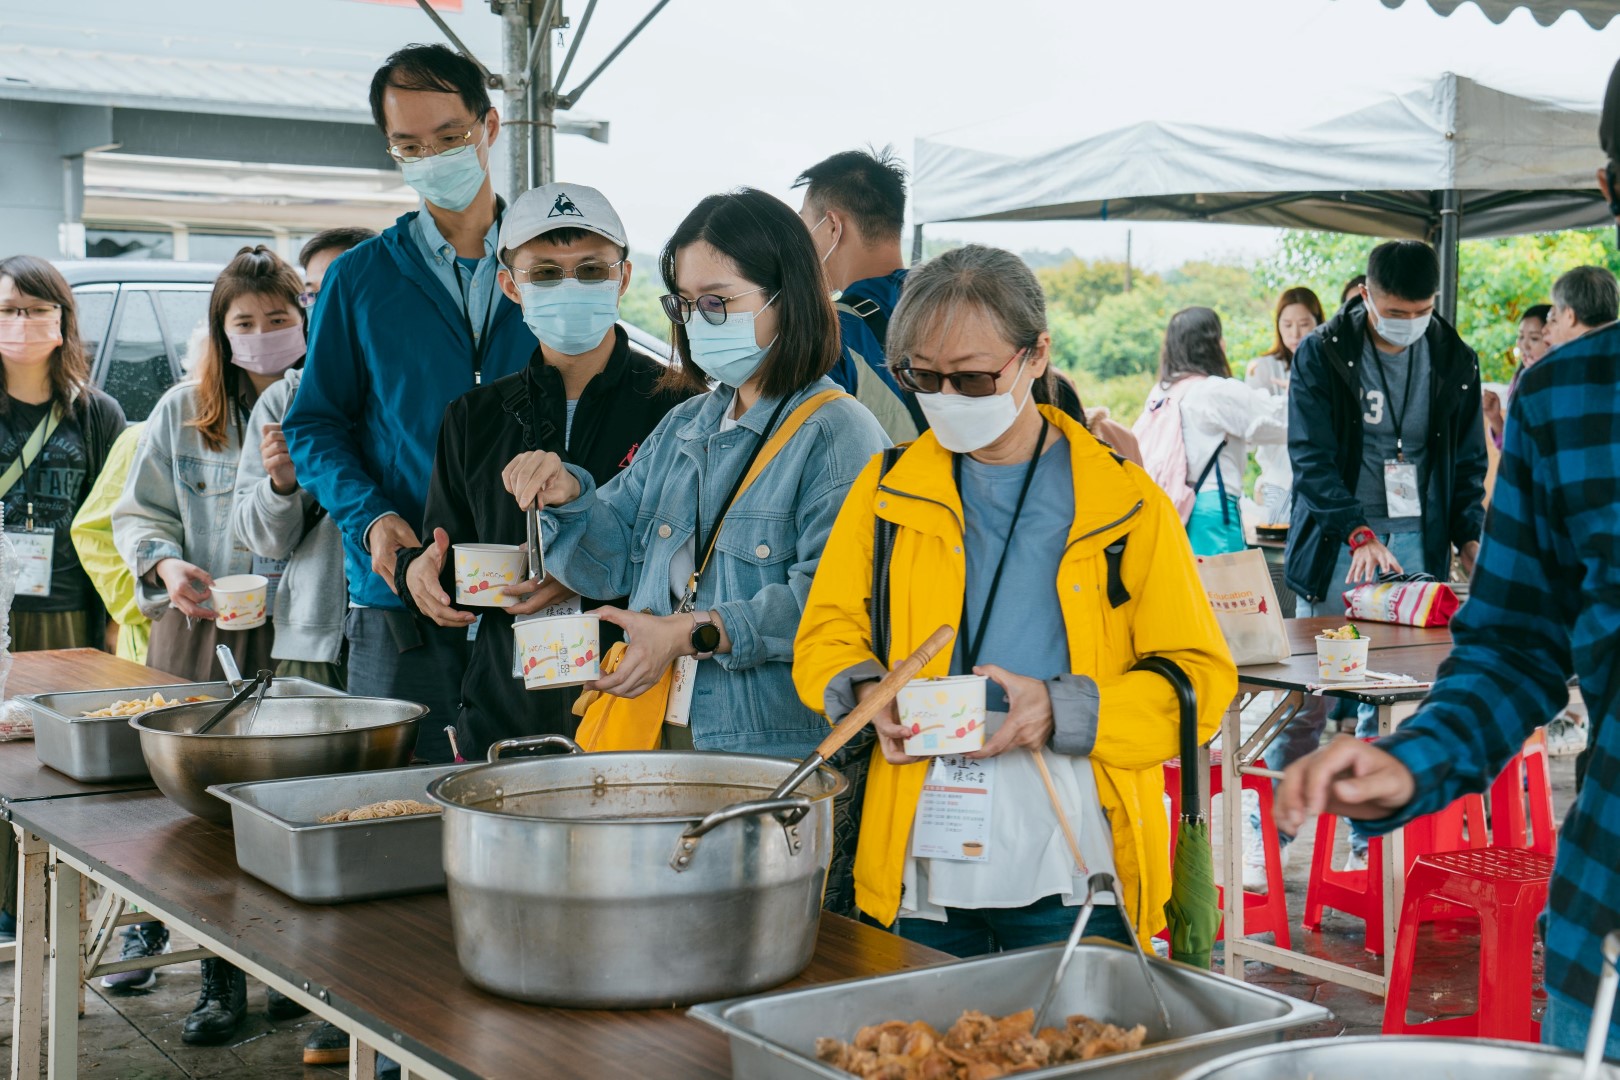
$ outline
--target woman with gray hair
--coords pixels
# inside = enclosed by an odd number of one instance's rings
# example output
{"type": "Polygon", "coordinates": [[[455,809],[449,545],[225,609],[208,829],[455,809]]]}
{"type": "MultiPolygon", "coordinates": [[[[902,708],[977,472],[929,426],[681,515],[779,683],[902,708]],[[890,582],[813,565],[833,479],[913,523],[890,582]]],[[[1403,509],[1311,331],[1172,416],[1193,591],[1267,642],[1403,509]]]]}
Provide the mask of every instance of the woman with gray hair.
{"type": "Polygon", "coordinates": [[[1090,873],[1113,873],[1119,891],[1092,916],[1091,933],[1126,939],[1125,918],[1144,936],[1162,929],[1170,875],[1161,765],[1178,753],[1177,706],[1170,684],[1158,675],[1131,669],[1148,654],[1172,659],[1192,679],[1200,704],[1200,739],[1209,738],[1236,686],[1235,669],[1198,580],[1185,532],[1169,500],[1139,467],[1119,458],[1062,410],[1030,401],[1049,369],[1051,346],[1041,288],[1030,270],[1009,252],[975,245],[949,252],[910,272],[890,326],[887,351],[897,382],[916,394],[931,429],[902,451],[878,455],[855,482],[828,540],[795,642],[794,679],[802,700],[836,722],[870,692],[890,661],[907,655],[942,623],[959,628],[953,651],[933,659],[923,676],[976,675],[988,680],[984,744],[963,757],[926,759],[907,752],[908,731],[892,707],[878,718],[855,865],[856,903],[868,916],[913,939],[962,957],[1060,940],[1067,935],[1090,873]],[[984,790],[971,834],[940,843],[941,787],[960,787],[964,774],[984,790]]]}

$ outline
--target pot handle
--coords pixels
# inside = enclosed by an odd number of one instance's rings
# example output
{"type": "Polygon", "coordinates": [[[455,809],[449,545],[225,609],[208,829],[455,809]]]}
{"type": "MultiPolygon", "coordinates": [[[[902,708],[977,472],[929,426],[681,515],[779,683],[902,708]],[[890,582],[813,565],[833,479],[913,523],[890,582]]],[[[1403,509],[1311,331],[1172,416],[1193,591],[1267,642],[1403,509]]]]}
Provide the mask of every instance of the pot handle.
{"type": "Polygon", "coordinates": [[[776,816],[782,823],[792,853],[796,854],[803,846],[796,836],[796,823],[810,811],[812,804],[807,796],[790,797],[748,801],[732,804],[715,811],[683,831],[670,861],[670,867],[678,873],[688,868],[701,838],[720,825],[732,820],[768,814],[776,816]]]}
{"type": "Polygon", "coordinates": [[[495,742],[489,748],[487,756],[488,762],[497,762],[504,752],[549,747],[559,748],[565,754],[583,754],[583,749],[574,740],[558,735],[548,735],[506,739],[495,742]]]}

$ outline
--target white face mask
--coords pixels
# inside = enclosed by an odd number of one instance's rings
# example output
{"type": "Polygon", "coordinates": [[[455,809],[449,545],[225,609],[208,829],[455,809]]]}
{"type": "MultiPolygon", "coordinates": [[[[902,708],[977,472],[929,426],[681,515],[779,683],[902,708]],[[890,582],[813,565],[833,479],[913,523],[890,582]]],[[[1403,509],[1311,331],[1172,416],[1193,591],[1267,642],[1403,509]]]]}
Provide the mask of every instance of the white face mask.
{"type": "MultiPolygon", "coordinates": [[[[956,453],[971,453],[992,444],[1010,429],[1032,396],[1033,380],[1021,400],[1015,404],[1016,381],[1007,393],[976,397],[952,393],[917,394],[916,398],[939,444],[947,450],[956,453]]],[[[1020,371],[1027,359],[1020,363],[1020,371]]]]}
{"type": "Polygon", "coordinates": [[[1383,317],[1373,305],[1369,293],[1366,297],[1367,307],[1373,318],[1374,327],[1379,336],[1392,345],[1398,348],[1407,348],[1424,336],[1432,318],[1432,313],[1414,318],[1396,319],[1383,317]]]}

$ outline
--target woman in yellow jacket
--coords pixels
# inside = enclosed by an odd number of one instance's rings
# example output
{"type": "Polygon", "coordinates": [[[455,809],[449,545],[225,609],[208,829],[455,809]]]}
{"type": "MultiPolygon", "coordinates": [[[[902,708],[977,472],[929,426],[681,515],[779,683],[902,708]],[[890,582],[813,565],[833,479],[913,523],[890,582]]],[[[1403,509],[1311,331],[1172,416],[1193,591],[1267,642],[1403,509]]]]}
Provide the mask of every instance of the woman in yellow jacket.
{"type": "Polygon", "coordinates": [[[890,325],[888,350],[897,381],[915,393],[931,426],[882,476],[881,456],[855,482],[826,545],[795,644],[795,683],[804,702],[836,721],[873,688],[884,667],[874,649],[871,614],[875,523],[895,526],[889,571],[889,654],[898,661],[942,623],[961,628],[951,652],[934,658],[925,676],[972,673],[988,676],[987,740],[965,771],[990,787],[982,844],[952,848],[913,830],[914,822],[943,808],[918,804],[949,795],[923,790],[933,762],[907,757],[894,709],[879,717],[855,861],[856,900],[865,914],[911,938],[962,956],[1064,939],[1091,873],[1110,871],[1120,887],[1113,906],[1098,907],[1091,930],[1124,940],[1123,916],[1143,938],[1162,929],[1169,890],[1169,832],[1160,766],[1178,753],[1178,710],[1171,686],[1158,674],[1130,670],[1145,655],[1163,655],[1184,669],[1199,695],[1200,739],[1210,738],[1236,690],[1236,671],[1199,581],[1185,532],[1170,502],[1139,467],[1126,463],[1059,410],[1031,403],[1031,387],[1048,376],[1050,341],[1040,285],[1018,257],[996,249],[969,245],[912,271],[890,325]],[[1043,754],[1086,865],[1079,873],[1034,761],[1043,754]]]}
{"type": "Polygon", "coordinates": [[[137,663],[145,663],[151,623],[137,605],[134,576],[118,552],[112,538],[112,509],[121,496],[145,423],[137,423],[125,429],[113,445],[106,463],[71,525],[71,538],[80,562],[111,618],[118,626],[116,656],[137,663]]]}

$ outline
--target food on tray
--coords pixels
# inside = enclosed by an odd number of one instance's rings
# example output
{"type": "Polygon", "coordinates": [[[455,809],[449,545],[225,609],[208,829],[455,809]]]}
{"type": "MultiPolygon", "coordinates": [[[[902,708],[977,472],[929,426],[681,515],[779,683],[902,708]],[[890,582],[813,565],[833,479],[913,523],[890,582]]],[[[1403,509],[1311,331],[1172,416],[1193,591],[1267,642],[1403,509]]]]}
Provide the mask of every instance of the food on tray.
{"type": "Polygon", "coordinates": [[[1358,640],[1362,636],[1354,625],[1347,625],[1335,630],[1327,630],[1322,633],[1323,638],[1331,640],[1358,640]]]}
{"type": "Polygon", "coordinates": [[[165,698],[161,692],[155,692],[150,698],[120,700],[100,709],[81,713],[82,718],[128,717],[156,709],[174,705],[216,700],[212,695],[197,695],[174,698],[165,698]]]}
{"type": "Polygon", "coordinates": [[[1095,1058],[1140,1049],[1147,1033],[1141,1024],[1129,1030],[1082,1015],[1070,1015],[1062,1029],[1048,1027],[1033,1033],[1034,1010],[1027,1010],[998,1019],[970,1009],[943,1035],[925,1022],[892,1021],[859,1029],[852,1043],[828,1037],[816,1040],[817,1059],[865,1080],[993,1080],[1054,1065],[1091,1060],[1095,1058]]]}
{"type": "Polygon", "coordinates": [[[318,818],[320,823],[368,820],[402,816],[441,813],[441,807],[409,799],[390,799],[351,809],[344,809],[318,818]]]}

